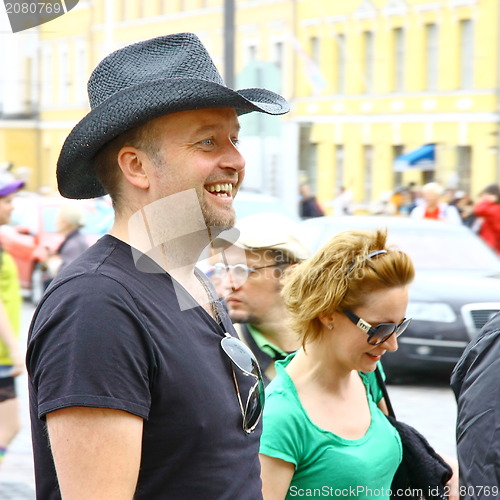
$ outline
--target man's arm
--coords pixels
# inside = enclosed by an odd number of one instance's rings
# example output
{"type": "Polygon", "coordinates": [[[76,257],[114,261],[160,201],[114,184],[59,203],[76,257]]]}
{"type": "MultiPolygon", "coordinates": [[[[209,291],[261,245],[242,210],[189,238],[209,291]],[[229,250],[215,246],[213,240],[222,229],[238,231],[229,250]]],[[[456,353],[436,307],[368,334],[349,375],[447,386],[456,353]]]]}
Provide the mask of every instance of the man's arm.
{"type": "Polygon", "coordinates": [[[73,407],[55,411],[47,415],[47,427],[62,497],[65,500],[124,500],[133,498],[136,488],[141,458],[141,449],[143,425],[142,418],[120,410],[97,408],[73,407]]]}

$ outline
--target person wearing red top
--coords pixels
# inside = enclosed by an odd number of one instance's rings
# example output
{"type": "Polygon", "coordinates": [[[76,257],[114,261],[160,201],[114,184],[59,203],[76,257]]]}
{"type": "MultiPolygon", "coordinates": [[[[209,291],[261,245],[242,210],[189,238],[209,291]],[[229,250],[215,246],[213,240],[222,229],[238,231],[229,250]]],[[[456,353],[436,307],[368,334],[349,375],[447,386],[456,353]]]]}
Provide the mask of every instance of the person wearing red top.
{"type": "Polygon", "coordinates": [[[486,187],[480,195],[474,207],[474,214],[483,219],[479,233],[480,237],[500,255],[500,186],[493,184],[486,187]]]}
{"type": "Polygon", "coordinates": [[[441,201],[441,198],[443,194],[443,189],[438,183],[433,182],[423,185],[421,190],[423,201],[414,207],[410,214],[410,217],[422,219],[433,219],[455,224],[461,224],[462,222],[457,209],[453,206],[441,201]]]}

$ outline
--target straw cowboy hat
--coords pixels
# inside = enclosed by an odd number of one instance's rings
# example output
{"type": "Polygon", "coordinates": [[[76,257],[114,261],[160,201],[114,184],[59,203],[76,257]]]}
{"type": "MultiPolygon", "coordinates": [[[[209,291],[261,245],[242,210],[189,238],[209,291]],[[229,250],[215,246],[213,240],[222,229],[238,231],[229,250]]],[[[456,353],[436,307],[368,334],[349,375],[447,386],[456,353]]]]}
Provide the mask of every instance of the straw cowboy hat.
{"type": "Polygon", "coordinates": [[[105,144],[125,131],[160,116],[181,111],[209,108],[234,108],[238,114],[256,111],[274,115],[284,114],[289,111],[289,105],[284,98],[273,92],[264,89],[254,88],[235,91],[225,85],[210,56],[196,35],[188,32],[159,37],[130,45],[112,53],[100,62],[91,75],[88,84],[88,89],[91,111],[73,128],[62,147],[57,166],[58,187],[61,194],[68,198],[91,198],[104,195],[105,191],[97,179],[92,163],[94,156],[105,144]]]}

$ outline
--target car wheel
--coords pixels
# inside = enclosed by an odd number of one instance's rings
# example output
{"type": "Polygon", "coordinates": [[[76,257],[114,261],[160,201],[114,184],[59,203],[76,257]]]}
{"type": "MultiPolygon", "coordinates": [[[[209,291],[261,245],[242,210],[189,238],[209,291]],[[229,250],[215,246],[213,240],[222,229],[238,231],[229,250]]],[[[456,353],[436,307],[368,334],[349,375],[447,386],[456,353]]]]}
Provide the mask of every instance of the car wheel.
{"type": "Polygon", "coordinates": [[[40,301],[43,295],[44,291],[44,278],[43,271],[40,264],[36,264],[33,270],[31,278],[31,287],[30,300],[32,304],[37,305],[40,301]]]}

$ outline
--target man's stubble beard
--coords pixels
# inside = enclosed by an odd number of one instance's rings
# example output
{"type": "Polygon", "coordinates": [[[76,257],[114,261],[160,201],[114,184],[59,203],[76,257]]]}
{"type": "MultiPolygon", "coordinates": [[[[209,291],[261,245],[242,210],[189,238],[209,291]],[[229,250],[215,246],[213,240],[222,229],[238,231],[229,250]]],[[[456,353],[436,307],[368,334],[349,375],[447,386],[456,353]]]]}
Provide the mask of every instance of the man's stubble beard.
{"type": "Polygon", "coordinates": [[[250,324],[256,326],[260,326],[261,322],[260,318],[254,314],[250,313],[252,312],[247,312],[243,314],[239,315],[239,314],[236,316],[230,312],[229,311],[229,316],[232,322],[235,323],[239,323],[244,324],[242,323],[250,324]]]}
{"type": "Polygon", "coordinates": [[[234,226],[236,218],[234,209],[232,205],[225,213],[214,212],[216,211],[212,209],[206,199],[205,190],[203,189],[201,193],[197,192],[202,214],[204,218],[207,227],[213,227],[230,228],[234,226]]]}

